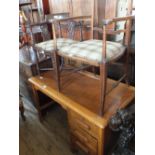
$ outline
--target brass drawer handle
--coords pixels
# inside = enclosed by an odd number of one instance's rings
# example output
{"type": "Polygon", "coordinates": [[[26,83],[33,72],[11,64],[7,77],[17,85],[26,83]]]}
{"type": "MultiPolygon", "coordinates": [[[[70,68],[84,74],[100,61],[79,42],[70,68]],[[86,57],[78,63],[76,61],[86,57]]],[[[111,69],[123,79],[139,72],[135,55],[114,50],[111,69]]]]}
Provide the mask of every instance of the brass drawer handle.
{"type": "Polygon", "coordinates": [[[75,130],[74,133],[77,137],[79,137],[80,140],[86,142],[88,142],[88,139],[82,135],[79,131],[75,130]]]}
{"type": "Polygon", "coordinates": [[[74,142],[77,144],[75,145],[78,145],[84,152],[88,154],[89,152],[88,148],[87,148],[78,141],[74,142]]]}
{"type": "Polygon", "coordinates": [[[88,130],[90,130],[91,129],[89,125],[85,124],[79,120],[76,120],[79,124],[88,130]]]}

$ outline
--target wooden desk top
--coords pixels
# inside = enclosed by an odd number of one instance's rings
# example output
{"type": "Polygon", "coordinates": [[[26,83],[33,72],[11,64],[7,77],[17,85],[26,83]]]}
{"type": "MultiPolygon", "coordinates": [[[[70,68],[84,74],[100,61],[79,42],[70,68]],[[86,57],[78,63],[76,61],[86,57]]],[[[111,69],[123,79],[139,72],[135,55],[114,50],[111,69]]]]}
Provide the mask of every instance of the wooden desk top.
{"type": "MultiPolygon", "coordinates": [[[[109,120],[109,119],[119,108],[123,108],[129,104],[134,98],[134,87],[125,85],[126,84],[121,83],[107,95],[105,105],[104,117],[101,117],[97,114],[99,106],[99,80],[90,78],[90,77],[83,75],[79,73],[68,73],[64,70],[61,77],[61,83],[62,87],[61,92],[57,92],[54,74],[54,73],[50,71],[42,74],[42,79],[38,76],[29,78],[29,82],[33,85],[35,89],[39,90],[57,102],[63,107],[68,110],[72,110],[76,112],[99,127],[104,128],[107,124],[109,120]]],[[[107,86],[107,90],[111,88],[111,87],[116,81],[109,79],[108,78],[107,86]]]]}

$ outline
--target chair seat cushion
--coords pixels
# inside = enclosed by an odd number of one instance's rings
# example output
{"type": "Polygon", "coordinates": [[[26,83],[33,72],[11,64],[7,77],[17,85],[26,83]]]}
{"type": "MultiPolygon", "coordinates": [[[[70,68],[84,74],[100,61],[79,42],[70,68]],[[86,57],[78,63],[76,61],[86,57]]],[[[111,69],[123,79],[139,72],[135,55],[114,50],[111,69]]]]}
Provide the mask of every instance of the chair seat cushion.
{"type": "MultiPolygon", "coordinates": [[[[35,47],[42,50],[46,52],[50,52],[54,51],[54,41],[52,40],[47,40],[49,41],[40,42],[42,43],[35,44],[35,47]]],[[[63,38],[58,38],[57,41],[57,47],[58,49],[62,48],[66,46],[69,46],[75,43],[76,43],[78,42],[71,39],[63,38]]]]}
{"type": "MultiPolygon", "coordinates": [[[[61,55],[73,58],[74,59],[80,59],[85,62],[90,62],[90,61],[96,64],[97,62],[97,64],[101,63],[102,59],[102,40],[86,40],[88,41],[79,42],[75,44],[70,45],[72,46],[67,46],[62,48],[58,51],[59,53],[59,55],[61,55]]],[[[121,56],[125,51],[126,47],[124,46],[120,43],[113,42],[107,41],[106,52],[106,60],[104,60],[108,62],[115,59],[121,56]]]]}

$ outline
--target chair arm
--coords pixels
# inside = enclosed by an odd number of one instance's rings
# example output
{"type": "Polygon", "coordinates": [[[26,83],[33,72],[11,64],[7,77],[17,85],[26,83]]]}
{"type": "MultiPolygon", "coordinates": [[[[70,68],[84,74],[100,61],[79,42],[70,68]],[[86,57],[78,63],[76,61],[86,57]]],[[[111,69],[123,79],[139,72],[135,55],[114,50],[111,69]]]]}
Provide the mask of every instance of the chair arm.
{"type": "Polygon", "coordinates": [[[128,16],[124,17],[118,17],[111,19],[103,19],[102,22],[104,26],[105,24],[105,26],[110,24],[114,22],[124,21],[133,19],[136,17],[134,16],[128,16]]]}

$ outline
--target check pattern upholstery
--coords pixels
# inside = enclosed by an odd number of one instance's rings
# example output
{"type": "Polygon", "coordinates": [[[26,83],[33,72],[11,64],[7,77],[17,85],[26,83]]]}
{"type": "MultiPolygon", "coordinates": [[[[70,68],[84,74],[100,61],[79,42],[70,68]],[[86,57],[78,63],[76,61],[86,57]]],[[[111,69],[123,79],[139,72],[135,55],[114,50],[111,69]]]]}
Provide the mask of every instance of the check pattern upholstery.
{"type": "MultiPolygon", "coordinates": [[[[52,40],[47,40],[49,41],[40,42],[42,43],[35,44],[35,47],[46,52],[53,52],[55,50],[54,47],[54,41],[52,40]]],[[[57,49],[59,49],[63,48],[67,46],[67,47],[75,43],[76,43],[78,42],[71,39],[63,38],[58,38],[57,41],[57,49]]]]}
{"type": "MultiPolygon", "coordinates": [[[[71,46],[66,46],[62,48],[57,52],[61,55],[62,55],[73,58],[77,59],[77,58],[85,60],[86,62],[88,61],[92,61],[99,64],[102,60],[102,47],[103,45],[102,40],[86,40],[88,41],[79,42],[75,44],[69,45],[71,46]]],[[[126,47],[124,46],[120,43],[113,42],[107,41],[106,52],[106,60],[103,60],[108,62],[117,58],[122,55],[125,51],[126,47]]]]}

